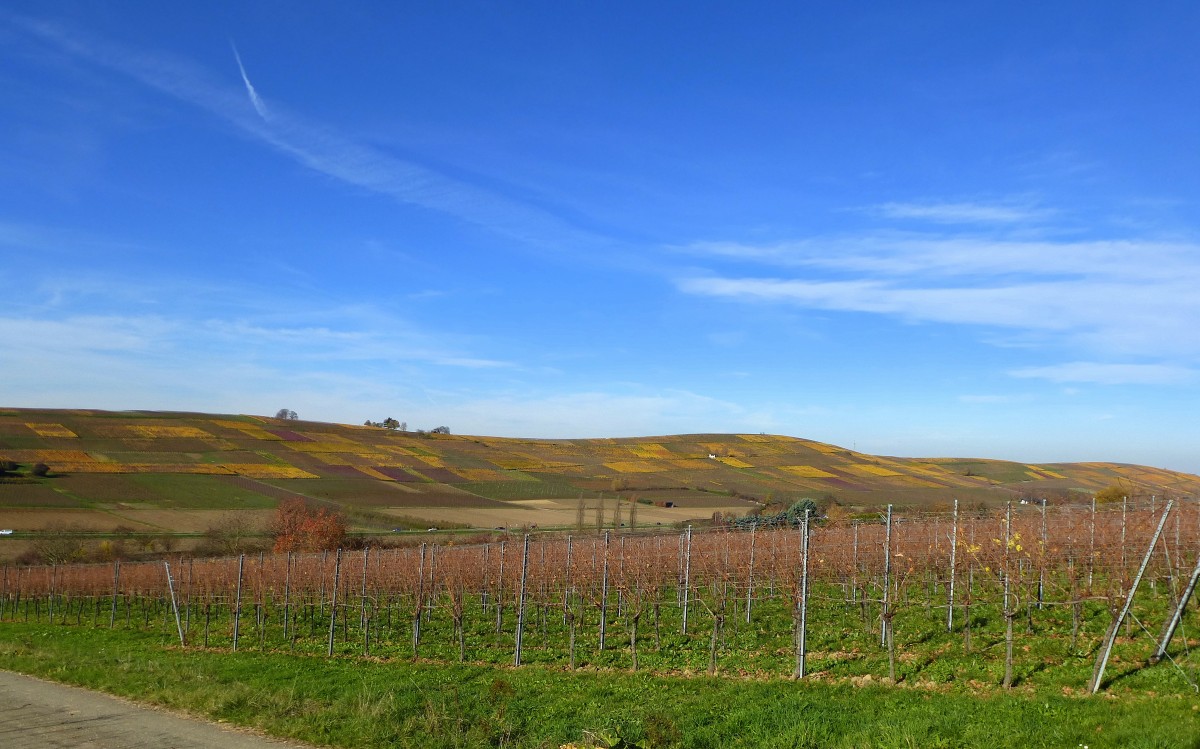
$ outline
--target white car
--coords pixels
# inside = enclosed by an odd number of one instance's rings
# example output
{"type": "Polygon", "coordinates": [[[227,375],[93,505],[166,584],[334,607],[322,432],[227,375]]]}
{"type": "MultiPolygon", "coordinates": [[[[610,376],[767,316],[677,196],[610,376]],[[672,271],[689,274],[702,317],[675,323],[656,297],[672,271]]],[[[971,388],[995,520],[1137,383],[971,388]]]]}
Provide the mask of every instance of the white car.
{"type": "Polygon", "coordinates": [[[15,532],[11,529],[0,529],[0,535],[11,535],[15,532]]]}

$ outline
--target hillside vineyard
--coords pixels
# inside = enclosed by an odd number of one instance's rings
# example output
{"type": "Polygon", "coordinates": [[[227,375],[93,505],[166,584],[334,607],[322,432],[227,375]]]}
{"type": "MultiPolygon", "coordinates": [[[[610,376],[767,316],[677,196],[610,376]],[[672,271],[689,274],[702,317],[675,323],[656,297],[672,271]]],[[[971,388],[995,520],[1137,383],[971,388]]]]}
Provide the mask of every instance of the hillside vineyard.
{"type": "Polygon", "coordinates": [[[858,678],[872,648],[887,655],[886,672],[875,677],[927,679],[972,678],[1010,684],[1014,667],[1036,681],[1038,671],[1024,653],[1048,633],[1090,654],[1116,631],[1121,610],[1128,628],[1148,633],[1122,645],[1142,659],[1167,655],[1171,618],[1195,619],[1184,607],[1200,569],[1200,502],[1158,501],[1101,506],[1010,505],[1000,510],[902,516],[888,512],[876,519],[826,522],[812,518],[794,527],[649,534],[517,535],[483,545],[423,544],[409,548],[240,557],[99,565],[4,567],[0,597],[0,622],[36,618],[75,626],[157,628],[187,647],[309,650],[327,655],[353,654],[559,665],[719,671],[726,660],[745,673],[858,678]],[[964,655],[953,673],[913,667],[913,656],[934,633],[964,655]]]}

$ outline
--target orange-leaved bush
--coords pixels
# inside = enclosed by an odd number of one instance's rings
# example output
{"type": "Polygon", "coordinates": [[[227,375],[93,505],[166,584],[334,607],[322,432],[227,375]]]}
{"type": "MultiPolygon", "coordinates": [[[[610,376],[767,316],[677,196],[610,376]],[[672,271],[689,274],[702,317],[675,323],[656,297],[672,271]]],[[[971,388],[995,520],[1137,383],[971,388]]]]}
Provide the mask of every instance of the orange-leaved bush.
{"type": "Polygon", "coordinates": [[[270,529],[275,539],[274,552],[332,550],[344,545],[346,533],[346,523],[342,514],[322,507],[311,507],[298,497],[280,501],[270,529]]]}

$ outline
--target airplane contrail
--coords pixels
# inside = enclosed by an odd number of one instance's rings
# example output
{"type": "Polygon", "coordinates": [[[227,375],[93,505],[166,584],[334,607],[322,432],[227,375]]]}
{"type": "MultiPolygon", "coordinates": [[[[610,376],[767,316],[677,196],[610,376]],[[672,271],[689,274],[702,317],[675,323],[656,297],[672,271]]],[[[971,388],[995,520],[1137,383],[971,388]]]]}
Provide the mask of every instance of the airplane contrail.
{"type": "Polygon", "coordinates": [[[231,38],[231,45],[239,71],[251,102],[259,116],[266,120],[270,119],[266,107],[248,78],[238,51],[231,38]]]}

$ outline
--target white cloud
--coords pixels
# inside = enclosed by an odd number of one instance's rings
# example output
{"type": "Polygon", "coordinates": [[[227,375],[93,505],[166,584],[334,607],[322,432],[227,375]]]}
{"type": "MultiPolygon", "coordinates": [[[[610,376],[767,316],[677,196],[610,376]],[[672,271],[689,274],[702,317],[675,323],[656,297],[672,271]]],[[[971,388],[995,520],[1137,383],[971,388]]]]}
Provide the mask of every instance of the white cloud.
{"type": "MultiPolygon", "coordinates": [[[[0,348],[0,402],[48,405],[75,402],[70,394],[103,394],[102,399],[130,397],[120,408],[150,408],[144,400],[176,391],[215,407],[241,393],[269,392],[323,379],[353,382],[346,390],[392,388],[367,382],[368,375],[380,381],[443,382],[456,370],[515,368],[512,363],[471,354],[468,348],[438,341],[443,338],[412,329],[401,321],[380,325],[380,316],[350,316],[343,310],[331,310],[327,315],[337,326],[274,325],[261,321],[210,319],[198,322],[182,317],[123,315],[75,315],[53,319],[0,316],[0,337],[22,344],[0,348]]],[[[323,385],[311,388],[319,399],[329,399],[323,385]]],[[[96,407],[114,407],[109,403],[96,403],[96,407]]]]}
{"type": "Polygon", "coordinates": [[[887,218],[917,220],[943,224],[1014,224],[1041,220],[1050,215],[1047,211],[1036,209],[1030,206],[999,203],[961,202],[930,202],[918,203],[888,202],[876,207],[875,211],[887,218]]]}
{"type": "Polygon", "coordinates": [[[1200,244],[1145,241],[1064,242],[1003,240],[904,234],[818,239],[758,246],[733,243],[701,243],[689,248],[697,254],[775,266],[773,274],[694,273],[676,279],[677,287],[684,293],[749,301],[783,303],[817,309],[874,313],[915,321],[998,327],[1054,334],[1064,341],[1105,353],[1161,357],[1200,356],[1200,297],[1193,292],[1200,284],[1200,244]]]}
{"type": "Polygon", "coordinates": [[[269,120],[269,116],[265,104],[248,78],[239,53],[236,46],[231,39],[231,44],[239,72],[251,102],[256,111],[263,120],[269,120]]]}
{"type": "Polygon", "coordinates": [[[715,431],[740,432],[769,430],[771,423],[769,415],[749,411],[736,404],[680,390],[652,390],[624,386],[615,389],[623,392],[595,390],[547,395],[537,394],[486,396],[459,394],[432,408],[417,407],[417,421],[446,423],[460,433],[556,438],[608,437],[710,432],[715,431]]]}
{"type": "Polygon", "coordinates": [[[1196,380],[1197,371],[1185,367],[1157,364],[1125,364],[1086,362],[1074,362],[1049,366],[1020,368],[1009,372],[1013,377],[1043,379],[1058,383],[1088,383],[1110,385],[1134,384],[1143,385],[1170,385],[1191,383],[1196,380]]]}
{"type": "Polygon", "coordinates": [[[50,23],[9,16],[11,24],[30,36],[73,56],[125,76],[143,85],[219,117],[253,139],[263,142],[308,168],[339,181],[386,196],[403,203],[439,211],[545,250],[599,243],[601,239],[564,222],[552,213],[391,155],[347,136],[276,104],[269,113],[247,77],[234,48],[242,84],[252,106],[237,89],[212,76],[209,71],[185,59],[171,55],[128,48],[79,31],[50,23]]]}
{"type": "Polygon", "coordinates": [[[149,351],[174,334],[177,329],[176,323],[154,316],[137,317],[85,315],[62,320],[7,317],[0,317],[0,339],[21,344],[4,347],[6,351],[0,355],[0,361],[9,356],[27,356],[39,352],[52,356],[64,356],[73,352],[115,354],[132,354],[149,351]]]}
{"type": "Polygon", "coordinates": [[[1021,394],[1015,395],[985,394],[974,395],[970,394],[958,395],[958,400],[963,403],[972,404],[1009,404],[1023,402],[1030,400],[1029,396],[1021,394]]]}

